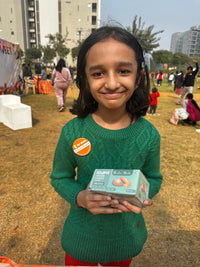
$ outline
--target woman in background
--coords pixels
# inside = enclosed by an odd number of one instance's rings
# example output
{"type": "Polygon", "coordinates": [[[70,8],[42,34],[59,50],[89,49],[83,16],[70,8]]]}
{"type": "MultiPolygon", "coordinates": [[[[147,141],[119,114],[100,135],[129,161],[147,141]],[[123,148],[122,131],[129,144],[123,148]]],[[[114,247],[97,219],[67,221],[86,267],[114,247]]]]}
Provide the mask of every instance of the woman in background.
{"type": "Polygon", "coordinates": [[[66,66],[65,61],[64,59],[60,59],[57,65],[53,71],[52,76],[52,83],[54,86],[58,104],[59,108],[59,112],[60,112],[64,111],[65,107],[65,101],[67,93],[68,88],[71,83],[71,89],[73,89],[73,87],[71,75],[69,70],[66,66]]]}

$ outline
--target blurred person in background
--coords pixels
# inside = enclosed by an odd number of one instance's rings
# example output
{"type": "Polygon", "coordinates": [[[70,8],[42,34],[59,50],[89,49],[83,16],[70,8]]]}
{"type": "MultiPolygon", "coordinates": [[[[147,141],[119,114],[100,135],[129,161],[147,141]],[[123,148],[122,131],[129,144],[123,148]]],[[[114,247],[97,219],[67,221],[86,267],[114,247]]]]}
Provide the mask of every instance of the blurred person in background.
{"type": "Polygon", "coordinates": [[[60,112],[64,111],[65,107],[65,105],[66,97],[69,85],[71,84],[71,89],[73,89],[73,87],[71,75],[69,70],[66,66],[65,60],[64,59],[60,59],[58,62],[58,63],[53,71],[52,76],[52,83],[54,86],[58,104],[59,108],[59,112],[60,112]]]}
{"type": "Polygon", "coordinates": [[[193,67],[191,66],[190,65],[187,69],[187,75],[186,73],[185,78],[183,82],[183,90],[180,98],[177,104],[175,105],[181,105],[182,100],[184,97],[186,93],[191,93],[192,95],[193,91],[193,88],[195,80],[195,77],[198,72],[199,68],[198,62],[195,60],[192,61],[196,64],[196,68],[193,72],[193,67]]]}

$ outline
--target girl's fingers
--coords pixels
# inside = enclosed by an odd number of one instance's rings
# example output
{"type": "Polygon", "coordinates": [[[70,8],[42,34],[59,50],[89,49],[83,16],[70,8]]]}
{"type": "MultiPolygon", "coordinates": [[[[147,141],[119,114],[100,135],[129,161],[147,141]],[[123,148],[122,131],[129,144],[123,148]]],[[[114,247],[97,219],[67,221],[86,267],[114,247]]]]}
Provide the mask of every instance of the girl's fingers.
{"type": "Polygon", "coordinates": [[[88,209],[91,209],[103,207],[103,208],[109,206],[111,206],[111,202],[109,201],[95,201],[91,202],[88,202],[88,209]]]}
{"type": "Polygon", "coordinates": [[[123,201],[123,204],[128,210],[137,214],[141,213],[142,209],[142,208],[135,206],[126,201],[123,201]]]}
{"type": "Polygon", "coordinates": [[[116,209],[122,210],[124,212],[131,212],[129,209],[124,206],[125,205],[120,204],[114,205],[114,204],[110,206],[116,209]]]}
{"type": "Polygon", "coordinates": [[[146,200],[144,202],[145,207],[146,206],[151,206],[153,203],[154,202],[150,199],[146,200]]]}
{"type": "Polygon", "coordinates": [[[111,197],[105,195],[97,194],[90,193],[88,197],[90,201],[111,201],[111,197]]]}
{"type": "Polygon", "coordinates": [[[100,214],[111,214],[118,213],[122,213],[122,211],[116,208],[104,207],[97,207],[99,208],[95,208],[89,209],[90,212],[95,215],[100,214]]]}

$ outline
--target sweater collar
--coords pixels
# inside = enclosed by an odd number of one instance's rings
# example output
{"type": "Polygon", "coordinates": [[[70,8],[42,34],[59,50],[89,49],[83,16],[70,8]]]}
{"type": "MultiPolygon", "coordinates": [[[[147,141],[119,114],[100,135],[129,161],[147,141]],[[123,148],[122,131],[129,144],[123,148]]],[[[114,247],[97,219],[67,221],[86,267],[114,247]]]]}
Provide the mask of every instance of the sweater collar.
{"type": "Polygon", "coordinates": [[[112,130],[105,128],[104,128],[95,122],[92,116],[92,114],[89,114],[85,119],[87,122],[89,126],[88,128],[91,133],[95,135],[93,136],[104,136],[105,138],[109,138],[124,139],[134,135],[138,133],[138,131],[141,131],[141,129],[138,129],[138,127],[142,121],[143,120],[145,119],[141,118],[137,118],[135,122],[127,127],[122,129],[116,130],[112,130]]]}

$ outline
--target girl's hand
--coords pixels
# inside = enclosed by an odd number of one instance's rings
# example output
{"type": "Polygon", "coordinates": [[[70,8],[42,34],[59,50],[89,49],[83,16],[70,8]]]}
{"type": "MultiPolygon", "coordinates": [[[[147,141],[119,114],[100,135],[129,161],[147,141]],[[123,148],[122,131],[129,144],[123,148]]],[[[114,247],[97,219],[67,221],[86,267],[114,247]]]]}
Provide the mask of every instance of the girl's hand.
{"type": "MultiPolygon", "coordinates": [[[[123,211],[124,212],[133,212],[137,214],[141,213],[142,209],[143,208],[141,208],[129,203],[128,201],[123,201],[122,204],[114,205],[112,206],[119,209],[123,211]]],[[[147,199],[149,200],[145,200],[143,204],[146,206],[151,206],[153,203],[151,199],[147,199]]]]}
{"type": "Polygon", "coordinates": [[[120,213],[123,211],[116,207],[116,208],[113,206],[117,205],[115,206],[119,205],[119,201],[117,200],[112,200],[111,197],[104,195],[98,194],[94,194],[92,193],[88,190],[89,186],[88,184],[88,187],[84,190],[79,192],[77,196],[77,205],[84,208],[88,210],[93,214],[95,215],[98,214],[107,214],[120,213]]]}

